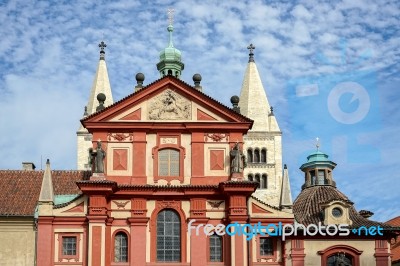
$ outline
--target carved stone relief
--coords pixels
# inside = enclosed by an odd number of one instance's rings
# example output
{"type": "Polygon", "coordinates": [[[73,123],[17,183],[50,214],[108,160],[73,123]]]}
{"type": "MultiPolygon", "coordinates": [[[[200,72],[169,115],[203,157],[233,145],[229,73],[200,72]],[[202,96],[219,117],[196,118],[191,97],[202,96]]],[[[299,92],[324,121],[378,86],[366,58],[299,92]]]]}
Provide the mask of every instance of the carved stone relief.
{"type": "Polygon", "coordinates": [[[110,141],[115,140],[120,142],[125,141],[132,141],[133,139],[133,134],[131,133],[108,133],[108,140],[110,141]]]}
{"type": "Polygon", "coordinates": [[[171,90],[167,89],[159,95],[150,100],[148,104],[148,120],[184,120],[191,119],[191,102],[185,98],[171,90]]]}

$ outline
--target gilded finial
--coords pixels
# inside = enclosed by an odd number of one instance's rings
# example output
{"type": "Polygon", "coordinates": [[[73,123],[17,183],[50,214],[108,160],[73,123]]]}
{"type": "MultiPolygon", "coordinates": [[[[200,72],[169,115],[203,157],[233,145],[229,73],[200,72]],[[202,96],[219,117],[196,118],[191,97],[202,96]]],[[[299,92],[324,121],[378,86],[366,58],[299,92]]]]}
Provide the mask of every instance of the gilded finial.
{"type": "Polygon", "coordinates": [[[249,49],[249,62],[254,62],[254,55],[253,50],[256,48],[252,43],[246,48],[249,49]]]}

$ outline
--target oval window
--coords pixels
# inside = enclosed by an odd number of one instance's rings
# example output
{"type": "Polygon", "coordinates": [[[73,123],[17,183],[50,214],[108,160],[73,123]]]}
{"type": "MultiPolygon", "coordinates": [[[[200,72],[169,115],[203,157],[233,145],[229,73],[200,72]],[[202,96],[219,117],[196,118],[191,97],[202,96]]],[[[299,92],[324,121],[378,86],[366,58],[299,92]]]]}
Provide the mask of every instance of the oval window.
{"type": "Polygon", "coordinates": [[[337,207],[336,207],[332,209],[332,215],[337,218],[341,217],[343,213],[342,209],[337,207]]]}

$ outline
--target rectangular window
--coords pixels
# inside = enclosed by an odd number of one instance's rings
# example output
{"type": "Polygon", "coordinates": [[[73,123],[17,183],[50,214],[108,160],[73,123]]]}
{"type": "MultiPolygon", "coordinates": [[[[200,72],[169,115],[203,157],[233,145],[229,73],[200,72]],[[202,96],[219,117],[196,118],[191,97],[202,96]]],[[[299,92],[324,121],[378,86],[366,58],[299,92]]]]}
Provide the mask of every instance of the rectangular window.
{"type": "Polygon", "coordinates": [[[272,256],[274,255],[274,251],[273,242],[272,238],[261,238],[261,237],[259,238],[260,242],[260,256],[272,256]]]}
{"type": "Polygon", "coordinates": [[[318,185],[324,185],[325,183],[325,171],[323,170],[318,170],[318,185]]]}
{"type": "Polygon", "coordinates": [[[159,151],[158,159],[159,163],[159,176],[179,176],[180,172],[180,155],[179,151],[172,149],[164,149],[159,151]]]}
{"type": "Polygon", "coordinates": [[[223,252],[222,247],[222,236],[220,236],[216,234],[209,236],[209,243],[210,261],[213,262],[222,262],[223,260],[223,255],[222,257],[223,252]]]}
{"type": "Polygon", "coordinates": [[[62,252],[63,256],[75,256],[77,251],[77,245],[76,247],[77,239],[75,236],[63,236],[62,239],[62,244],[63,250],[62,252]]]}

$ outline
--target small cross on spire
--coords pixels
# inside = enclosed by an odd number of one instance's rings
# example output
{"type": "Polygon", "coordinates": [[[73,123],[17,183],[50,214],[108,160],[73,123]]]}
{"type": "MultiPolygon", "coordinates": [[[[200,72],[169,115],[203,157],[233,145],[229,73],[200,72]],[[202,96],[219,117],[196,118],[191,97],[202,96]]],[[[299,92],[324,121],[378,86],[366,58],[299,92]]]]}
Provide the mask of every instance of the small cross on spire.
{"type": "Polygon", "coordinates": [[[246,48],[249,49],[249,62],[254,62],[254,55],[253,50],[256,48],[252,43],[246,48]]]}
{"type": "Polygon", "coordinates": [[[175,10],[171,8],[169,8],[168,10],[167,8],[168,17],[169,25],[173,25],[173,21],[174,17],[173,18],[175,10]]]}
{"type": "Polygon", "coordinates": [[[99,45],[98,45],[100,49],[100,59],[104,60],[104,57],[105,53],[104,48],[107,47],[106,43],[103,42],[105,41],[101,41],[99,45]]]}

